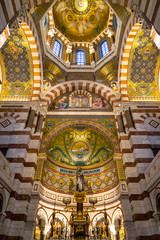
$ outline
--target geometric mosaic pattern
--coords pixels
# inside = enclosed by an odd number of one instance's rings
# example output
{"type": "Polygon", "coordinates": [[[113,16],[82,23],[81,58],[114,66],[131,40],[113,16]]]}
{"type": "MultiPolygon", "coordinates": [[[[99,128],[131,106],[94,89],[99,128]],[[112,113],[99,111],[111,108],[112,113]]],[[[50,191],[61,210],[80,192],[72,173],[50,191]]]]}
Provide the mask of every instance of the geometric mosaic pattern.
{"type": "Polygon", "coordinates": [[[150,36],[150,32],[151,31],[147,30],[140,29],[137,34],[132,45],[132,47],[128,69],[128,89],[129,99],[132,100],[156,100],[160,99],[159,96],[159,88],[156,86],[159,86],[158,77],[160,62],[159,51],[150,36]]]}
{"type": "Polygon", "coordinates": [[[10,35],[9,37],[1,49],[0,53],[2,68],[3,81],[1,99],[4,100],[30,100],[32,95],[33,82],[32,63],[31,55],[29,46],[28,41],[21,27],[17,30],[12,30],[10,31],[10,35]]]}

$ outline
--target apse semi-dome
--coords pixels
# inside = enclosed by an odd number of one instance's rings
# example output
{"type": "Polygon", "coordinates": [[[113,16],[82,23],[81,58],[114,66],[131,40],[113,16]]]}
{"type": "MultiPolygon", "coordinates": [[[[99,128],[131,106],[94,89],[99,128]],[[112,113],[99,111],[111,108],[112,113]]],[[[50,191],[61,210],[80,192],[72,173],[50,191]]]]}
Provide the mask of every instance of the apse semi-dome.
{"type": "Polygon", "coordinates": [[[71,0],[61,1],[59,0],[54,4],[53,9],[53,14],[55,25],[56,28],[61,32],[72,42],[76,41],[81,42],[89,42],[91,41],[107,27],[109,15],[109,8],[105,1],[85,0],[71,0]]]}
{"type": "Polygon", "coordinates": [[[57,165],[68,167],[96,167],[100,165],[104,165],[110,161],[114,153],[114,148],[112,142],[105,136],[103,134],[92,128],[83,126],[77,126],[64,130],[52,138],[49,143],[47,149],[47,156],[49,160],[57,165]]]}

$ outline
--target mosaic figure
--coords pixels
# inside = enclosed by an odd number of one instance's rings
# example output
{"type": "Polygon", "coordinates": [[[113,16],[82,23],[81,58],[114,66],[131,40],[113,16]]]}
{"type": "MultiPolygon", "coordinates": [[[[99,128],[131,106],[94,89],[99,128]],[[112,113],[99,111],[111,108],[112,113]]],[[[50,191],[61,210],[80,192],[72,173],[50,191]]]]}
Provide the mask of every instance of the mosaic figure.
{"type": "Polygon", "coordinates": [[[96,96],[95,98],[94,96],[93,103],[93,109],[97,109],[98,108],[99,109],[107,107],[106,106],[106,102],[101,98],[96,96]]]}
{"type": "Polygon", "coordinates": [[[61,98],[58,102],[58,106],[56,106],[56,108],[61,109],[67,109],[69,105],[68,102],[68,98],[65,96],[61,98]]]}

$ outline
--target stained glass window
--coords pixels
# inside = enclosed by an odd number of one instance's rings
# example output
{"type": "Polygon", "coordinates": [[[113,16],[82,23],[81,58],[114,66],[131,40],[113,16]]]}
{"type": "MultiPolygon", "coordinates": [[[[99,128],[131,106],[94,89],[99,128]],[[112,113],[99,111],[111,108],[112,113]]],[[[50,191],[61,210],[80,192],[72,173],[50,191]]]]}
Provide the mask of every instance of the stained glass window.
{"type": "Polygon", "coordinates": [[[100,44],[101,57],[104,57],[109,51],[108,45],[106,40],[104,41],[100,44]]]}
{"type": "Polygon", "coordinates": [[[58,56],[59,58],[61,55],[62,46],[59,41],[55,40],[53,48],[53,50],[52,50],[54,54],[58,56]]]}
{"type": "Polygon", "coordinates": [[[76,55],[76,64],[79,65],[85,65],[86,60],[85,57],[85,51],[81,50],[77,50],[76,55]]]}

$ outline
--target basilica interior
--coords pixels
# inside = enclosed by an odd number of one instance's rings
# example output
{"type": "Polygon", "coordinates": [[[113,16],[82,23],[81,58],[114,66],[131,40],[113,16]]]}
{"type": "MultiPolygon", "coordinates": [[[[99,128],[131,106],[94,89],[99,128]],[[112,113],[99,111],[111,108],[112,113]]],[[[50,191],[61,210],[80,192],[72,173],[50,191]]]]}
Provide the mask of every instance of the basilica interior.
{"type": "Polygon", "coordinates": [[[79,240],[96,240],[100,239],[113,240],[160,240],[160,103],[160,0],[5,0],[1,0],[0,5],[0,240],[50,240],[54,239],[79,240]]]}

